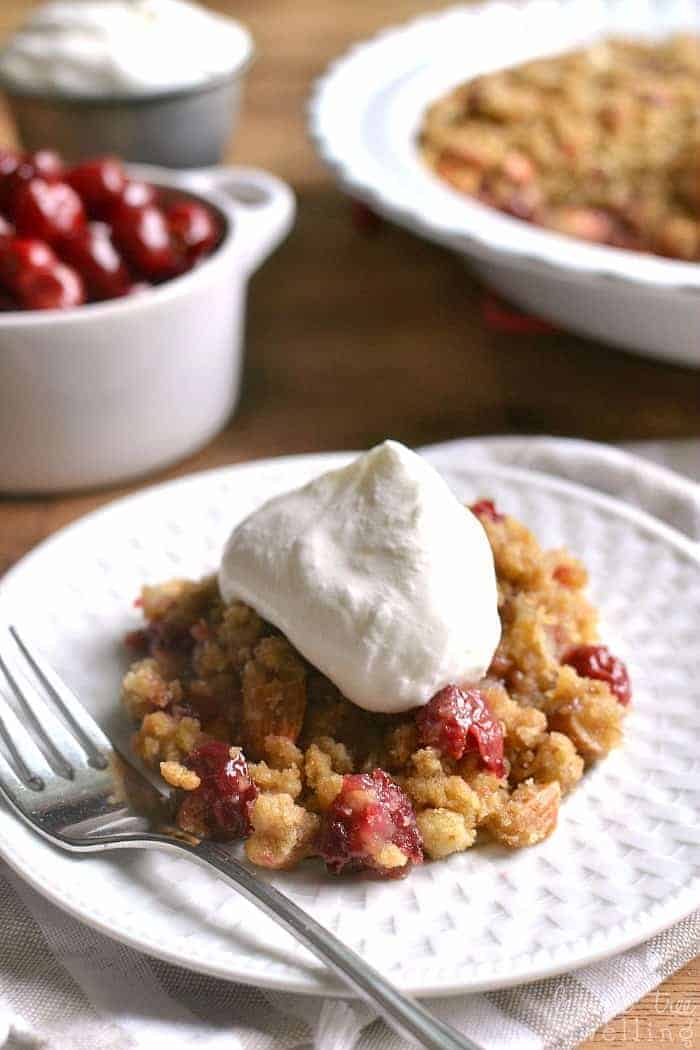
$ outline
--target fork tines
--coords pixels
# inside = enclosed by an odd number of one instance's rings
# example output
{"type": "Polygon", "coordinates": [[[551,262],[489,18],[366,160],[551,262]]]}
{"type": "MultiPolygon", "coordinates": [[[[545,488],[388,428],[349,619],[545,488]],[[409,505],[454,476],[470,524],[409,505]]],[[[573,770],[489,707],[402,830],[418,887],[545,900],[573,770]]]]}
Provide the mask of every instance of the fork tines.
{"type": "Polygon", "coordinates": [[[47,780],[56,776],[72,781],[77,770],[88,764],[96,769],[105,769],[108,762],[106,755],[111,751],[110,743],[70,690],[46,662],[23,639],[15,627],[9,625],[9,633],[15,644],[3,644],[0,648],[0,680],[4,677],[8,690],[0,690],[0,739],[4,744],[10,762],[0,760],[6,773],[12,773],[26,787],[39,792],[44,788],[47,780]],[[15,702],[9,702],[8,692],[15,702]]]}

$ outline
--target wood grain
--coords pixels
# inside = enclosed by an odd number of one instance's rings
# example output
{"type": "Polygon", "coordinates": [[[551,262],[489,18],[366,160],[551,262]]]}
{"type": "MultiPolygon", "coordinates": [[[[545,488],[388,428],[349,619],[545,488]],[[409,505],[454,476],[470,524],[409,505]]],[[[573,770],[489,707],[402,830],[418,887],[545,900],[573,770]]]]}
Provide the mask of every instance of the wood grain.
{"type": "MultiPolygon", "coordinates": [[[[251,283],[247,352],[242,405],[226,430],[202,452],[156,479],[213,466],[282,453],[366,446],[388,435],[415,445],[464,435],[504,432],[566,434],[606,441],[700,435],[700,374],[639,358],[564,334],[512,336],[494,332],[482,320],[482,291],[454,256],[388,225],[363,233],[352,220],[350,207],[318,160],[306,135],[304,107],[312,82],[332,57],[383,26],[448,5],[414,0],[352,1],[337,0],[212,0],[210,6],[236,15],[250,25],[258,45],[259,56],[250,73],[241,126],[230,150],[230,159],[269,168],[292,183],[298,195],[299,219],[289,240],[251,283]]],[[[700,1047],[700,960],[696,960],[583,1045],[587,1048],[700,1047]]],[[[117,490],[64,497],[0,500],[0,573],[56,528],[137,485],[117,490]]],[[[28,0],[4,0],[0,5],[0,33],[15,25],[30,5],[28,0]]],[[[0,120],[0,140],[11,140],[12,130],[0,120]]]]}

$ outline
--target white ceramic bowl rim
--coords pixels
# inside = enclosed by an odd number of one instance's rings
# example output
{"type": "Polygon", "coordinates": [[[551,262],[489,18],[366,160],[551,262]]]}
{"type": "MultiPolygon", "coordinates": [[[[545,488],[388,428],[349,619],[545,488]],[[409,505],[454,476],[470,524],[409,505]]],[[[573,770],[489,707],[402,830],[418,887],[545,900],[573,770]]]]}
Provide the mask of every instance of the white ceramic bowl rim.
{"type": "MultiPolygon", "coordinates": [[[[488,261],[554,271],[581,278],[658,287],[697,295],[700,290],[700,264],[662,258],[650,254],[592,244],[555,233],[511,217],[453,191],[423,164],[425,180],[436,202],[436,192],[442,193],[441,208],[431,210],[398,169],[381,163],[349,134],[339,116],[348,109],[342,102],[362,80],[371,84],[367,89],[368,106],[383,91],[393,71],[396,79],[409,68],[401,63],[401,52],[422,50],[422,64],[427,67],[441,57],[428,51],[453,35],[472,29],[471,41],[490,18],[493,25],[517,20],[567,18],[577,8],[603,27],[603,34],[631,32],[620,28],[622,13],[639,20],[639,34],[655,36],[690,27],[700,29],[697,10],[686,0],[550,0],[489,0],[469,6],[460,5],[389,28],[354,46],[335,61],[315,83],[308,110],[310,132],[323,159],[348,192],[407,228],[459,251],[474,254],[488,261]]],[[[522,25],[519,29],[534,57],[543,53],[536,38],[531,40],[522,25]]],[[[422,113],[432,99],[425,96],[422,113]]],[[[495,47],[491,32],[487,46],[495,47]]],[[[518,33],[518,26],[510,26],[510,33],[518,33]]],[[[500,68],[497,61],[490,68],[500,68]]]]}
{"type": "Polygon", "coordinates": [[[233,203],[226,193],[216,189],[214,185],[206,189],[188,184],[187,176],[164,168],[129,164],[127,169],[136,176],[164,188],[177,190],[188,196],[212,206],[224,223],[223,236],[211,254],[188,271],[137,293],[103,301],[83,304],[74,308],[47,310],[16,310],[0,313],[0,333],[8,328],[26,327],[43,328],[49,325],[87,323],[100,320],[115,313],[157,305],[188,291],[196,284],[207,279],[212,267],[235,252],[237,216],[233,203]]]}

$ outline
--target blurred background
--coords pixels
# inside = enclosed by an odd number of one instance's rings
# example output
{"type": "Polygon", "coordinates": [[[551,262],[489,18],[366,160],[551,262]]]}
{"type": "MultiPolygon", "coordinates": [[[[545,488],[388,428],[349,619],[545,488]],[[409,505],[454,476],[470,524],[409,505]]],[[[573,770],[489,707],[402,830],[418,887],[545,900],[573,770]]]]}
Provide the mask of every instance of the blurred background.
{"type": "MultiPolygon", "coordinates": [[[[226,431],[200,453],[170,471],[170,475],[247,458],[322,449],[366,447],[390,434],[412,446],[464,435],[498,433],[551,433],[609,441],[693,436],[700,433],[700,372],[646,359],[533,323],[492,298],[453,254],[379,219],[343,194],[319,158],[307,133],[306,106],[314,81],[334,57],[384,27],[450,5],[422,0],[354,0],[352,4],[326,0],[206,0],[203,6],[239,19],[252,33],[258,53],[246,76],[240,123],[227,148],[226,160],[263,167],[289,181],[298,198],[298,216],[290,237],[251,281],[242,403],[226,431]]],[[[0,41],[17,26],[34,6],[30,0],[4,0],[0,7],[0,41]]],[[[4,110],[0,114],[0,143],[14,143],[14,130],[4,110]]]]}
{"type": "MultiPolygon", "coordinates": [[[[226,156],[232,161],[261,166],[289,181],[298,196],[298,219],[291,236],[251,283],[243,399],[239,410],[226,432],[177,472],[250,457],[318,449],[365,447],[389,434],[412,445],[463,435],[501,432],[566,434],[610,441],[700,434],[700,373],[639,358],[559,332],[541,331],[493,305],[454,255],[373,217],[342,194],[318,158],[307,135],[305,107],[313,82],[331,59],[384,26],[449,5],[415,0],[332,2],[325,0],[212,0],[205,6],[234,16],[250,28],[258,55],[247,76],[240,126],[226,156]]],[[[0,33],[4,36],[26,16],[30,0],[4,0],[0,8],[0,33]]],[[[12,142],[12,129],[3,117],[0,141],[12,142]]]]}

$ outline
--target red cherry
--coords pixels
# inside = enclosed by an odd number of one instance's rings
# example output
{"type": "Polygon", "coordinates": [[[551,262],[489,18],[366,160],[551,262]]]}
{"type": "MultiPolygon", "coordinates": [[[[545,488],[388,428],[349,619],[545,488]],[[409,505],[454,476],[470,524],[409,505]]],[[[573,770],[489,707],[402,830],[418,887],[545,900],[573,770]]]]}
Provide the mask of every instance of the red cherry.
{"type": "Polygon", "coordinates": [[[28,155],[25,159],[25,164],[32,166],[34,175],[38,176],[48,181],[57,181],[64,175],[64,165],[60,156],[56,151],[49,149],[43,149],[28,155]]]}
{"type": "Polygon", "coordinates": [[[153,186],[147,183],[136,180],[128,180],[120,195],[119,204],[133,208],[140,208],[150,204],[155,204],[156,200],[156,192],[153,186]]]}
{"type": "Polygon", "coordinates": [[[18,291],[18,285],[24,273],[43,271],[52,267],[58,263],[58,259],[50,246],[43,241],[37,239],[16,237],[6,241],[0,241],[0,281],[13,292],[18,291]]]}
{"type": "Polygon", "coordinates": [[[17,151],[4,147],[0,147],[0,178],[6,177],[14,172],[21,162],[21,156],[17,151]]]}
{"type": "Polygon", "coordinates": [[[34,270],[25,270],[18,278],[17,296],[20,303],[24,308],[41,310],[50,309],[63,309],[78,306],[85,302],[85,296],[82,280],[76,271],[61,262],[57,262],[52,266],[34,270]]]}
{"type": "Polygon", "coordinates": [[[34,178],[17,192],[15,204],[15,223],[19,234],[40,238],[50,242],[61,237],[73,235],[84,226],[86,220],[82,202],[76,193],[68,184],[61,182],[50,183],[41,178],[34,178]]]}
{"type": "Polygon", "coordinates": [[[129,274],[111,239],[109,227],[102,223],[95,222],[88,225],[71,237],[62,238],[57,244],[57,249],[61,257],[77,270],[83,280],[91,298],[98,299],[109,299],[125,295],[130,291],[131,282],[129,274]]]}
{"type": "Polygon", "coordinates": [[[48,182],[54,182],[60,179],[63,169],[63,164],[58,154],[51,150],[41,150],[34,153],[22,155],[8,153],[4,159],[6,177],[0,180],[0,206],[12,215],[16,205],[17,196],[20,190],[34,178],[39,177],[48,182]]]}
{"type": "Polygon", "coordinates": [[[150,278],[162,278],[174,275],[182,269],[182,261],[172,244],[164,213],[154,205],[133,208],[121,201],[112,212],[113,237],[116,244],[133,266],[150,278]]]}
{"type": "Polygon", "coordinates": [[[613,694],[621,705],[625,706],[630,702],[632,693],[630,679],[626,666],[623,661],[613,655],[605,645],[582,644],[569,650],[564,657],[563,662],[573,667],[580,676],[605,681],[613,694]]]}
{"type": "Polygon", "coordinates": [[[449,685],[440,691],[423,707],[416,714],[416,724],[421,745],[435,747],[458,761],[466,753],[477,750],[485,767],[499,777],[504,775],[503,755],[504,751],[503,731],[501,724],[492,714],[484,695],[477,689],[461,689],[454,685],[449,685]]]}
{"type": "Polygon", "coordinates": [[[0,180],[4,185],[8,182],[10,178],[18,169],[22,161],[21,155],[16,151],[4,148],[0,148],[0,180]]]}
{"type": "Polygon", "coordinates": [[[14,228],[5,217],[0,214],[0,239],[5,239],[13,237],[15,233],[14,228]]]}
{"type": "Polygon", "coordinates": [[[98,214],[121,197],[127,185],[127,176],[121,161],[112,157],[102,157],[81,163],[68,171],[65,178],[81,198],[87,210],[94,214],[98,214]]]}
{"type": "Polygon", "coordinates": [[[211,210],[203,205],[193,200],[179,199],[167,207],[165,213],[170,232],[176,245],[187,258],[193,262],[211,250],[217,242],[219,235],[219,227],[211,210]]]}
{"type": "Polygon", "coordinates": [[[200,778],[201,784],[195,791],[187,793],[182,805],[185,811],[180,810],[180,818],[193,806],[207,825],[210,834],[215,838],[232,839],[247,836],[250,831],[250,815],[259,791],[249,775],[248,765],[242,752],[216,740],[203,744],[187,756],[185,763],[188,768],[194,770],[200,778]]]}
{"type": "Polygon", "coordinates": [[[16,151],[0,148],[0,207],[6,211],[9,205],[14,183],[14,176],[21,163],[21,156],[16,151]]]}
{"type": "Polygon", "coordinates": [[[401,878],[423,861],[423,844],[411,802],[399,785],[383,770],[375,769],[372,773],[346,774],[343,778],[340,791],[330,808],[324,813],[317,843],[318,851],[332,873],[370,869],[383,878],[401,878]],[[398,847],[407,859],[403,866],[387,868],[379,860],[382,848],[390,844],[398,847]]]}
{"type": "Polygon", "coordinates": [[[60,262],[50,246],[42,240],[16,237],[6,241],[0,241],[0,280],[10,291],[18,306],[28,309],[49,309],[76,306],[85,301],[83,286],[80,277],[71,269],[60,262]]]}
{"type": "Polygon", "coordinates": [[[104,219],[112,226],[123,224],[132,224],[136,221],[133,212],[140,210],[147,206],[156,204],[156,191],[150,184],[144,182],[128,180],[119,195],[110,202],[104,209],[104,219]]]}

